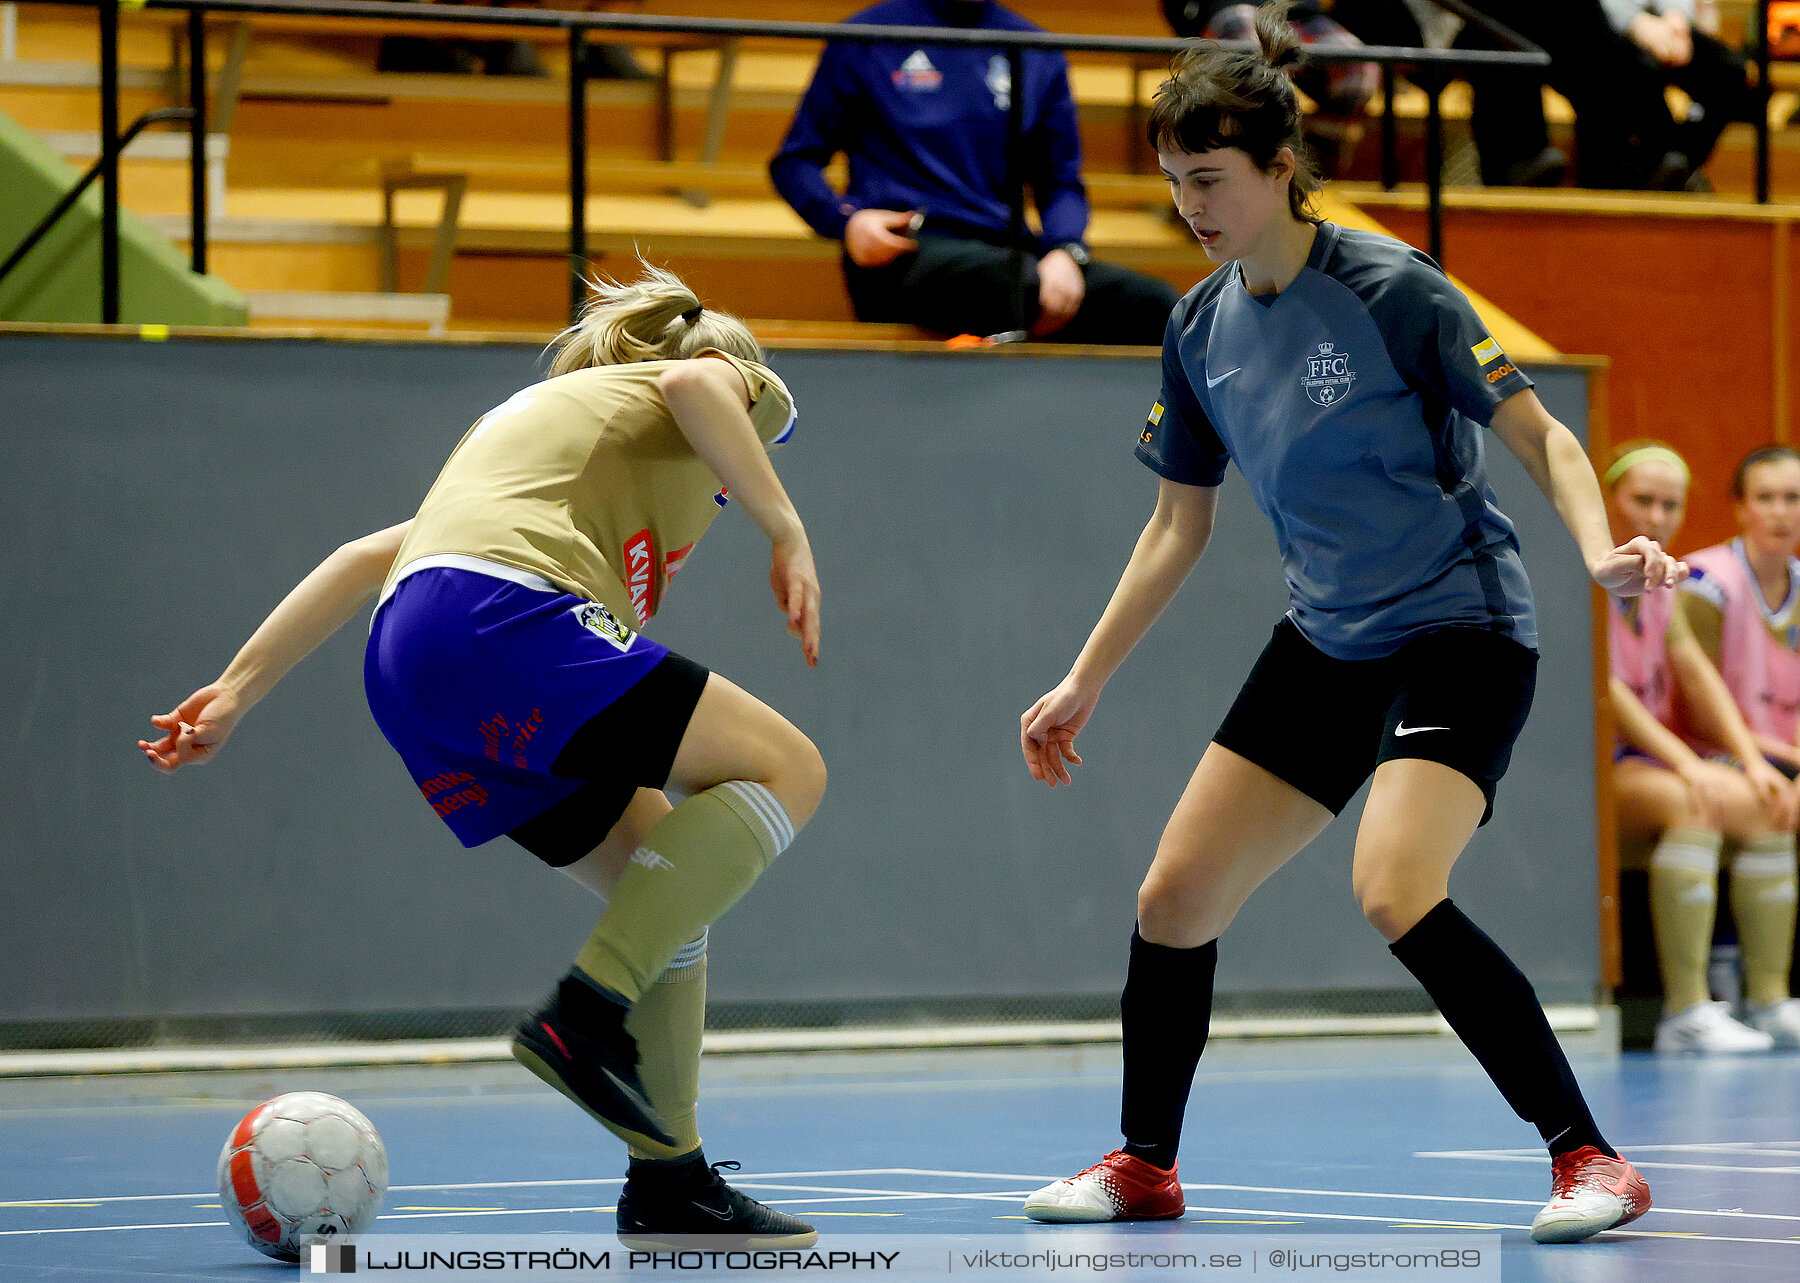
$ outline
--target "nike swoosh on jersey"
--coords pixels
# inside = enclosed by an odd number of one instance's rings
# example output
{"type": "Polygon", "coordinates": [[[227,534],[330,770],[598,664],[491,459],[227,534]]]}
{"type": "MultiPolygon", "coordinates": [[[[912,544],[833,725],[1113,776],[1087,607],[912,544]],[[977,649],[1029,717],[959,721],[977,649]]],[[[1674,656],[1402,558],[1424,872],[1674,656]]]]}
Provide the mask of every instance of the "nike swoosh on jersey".
{"type": "Polygon", "coordinates": [[[1394,733],[1397,738],[1430,731],[1446,731],[1452,728],[1445,726],[1407,727],[1402,722],[1397,724],[1394,733]]]}
{"type": "Polygon", "coordinates": [[[1242,367],[1236,367],[1216,377],[1210,375],[1206,376],[1206,382],[1209,390],[1241,370],[1242,367]]]}

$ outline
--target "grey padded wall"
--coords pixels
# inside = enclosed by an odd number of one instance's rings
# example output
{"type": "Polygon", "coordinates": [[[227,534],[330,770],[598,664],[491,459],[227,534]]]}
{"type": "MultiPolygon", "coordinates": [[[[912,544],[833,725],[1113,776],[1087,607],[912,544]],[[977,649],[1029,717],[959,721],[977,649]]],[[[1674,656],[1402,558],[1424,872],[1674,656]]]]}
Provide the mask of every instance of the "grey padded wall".
{"type": "MultiPolygon", "coordinates": [[[[408,516],[471,420],[537,376],[537,352],[524,347],[0,339],[0,433],[13,499],[0,518],[0,703],[11,715],[0,758],[5,923],[0,942],[0,1021],[523,1006],[545,989],[586,935],[596,904],[505,841],[465,852],[420,801],[362,705],[361,618],[317,652],[250,716],[216,763],[166,780],[136,756],[148,718],[214,675],[280,595],[341,541],[408,516]]],[[[833,780],[816,821],[715,933],[712,995],[723,1002],[1107,994],[1120,984],[1135,886],[1190,769],[1284,605],[1271,534],[1233,473],[1213,547],[1185,591],[1110,688],[1081,744],[1088,763],[1073,789],[1048,790],[1028,779],[1017,751],[1017,715],[1062,675],[1106,600],[1154,498],[1155,480],[1130,454],[1157,379],[1151,360],[781,353],[774,358],[801,403],[800,434],[777,462],[812,532],[825,592],[823,661],[807,671],[768,596],[764,542],[740,511],[728,511],[687,566],[651,632],[785,711],[823,749],[833,780]]],[[[1496,487],[1520,527],[1544,625],[1539,701],[1491,824],[1459,866],[1452,893],[1517,956],[1548,1000],[1589,1000],[1597,985],[1588,597],[1578,557],[1515,463],[1495,455],[1496,487]]],[[[1349,895],[1350,816],[1266,885],[1224,940],[1220,976],[1225,990],[1405,989],[1410,986],[1349,895]]],[[[1579,432],[1586,385],[1578,371],[1544,370],[1540,393],[1579,432]]]]}

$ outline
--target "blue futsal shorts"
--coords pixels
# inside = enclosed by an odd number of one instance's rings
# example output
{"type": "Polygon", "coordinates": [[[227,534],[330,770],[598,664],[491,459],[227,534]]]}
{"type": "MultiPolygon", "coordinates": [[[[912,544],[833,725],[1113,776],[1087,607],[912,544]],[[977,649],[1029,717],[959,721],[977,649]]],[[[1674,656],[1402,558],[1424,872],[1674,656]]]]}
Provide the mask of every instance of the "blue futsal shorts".
{"type": "Polygon", "coordinates": [[[622,623],[606,607],[563,591],[534,575],[466,557],[436,557],[410,570],[375,611],[365,662],[365,685],[372,715],[428,802],[466,847],[509,834],[554,867],[574,862],[600,843],[640,787],[662,788],[708,673],[622,623]]]}

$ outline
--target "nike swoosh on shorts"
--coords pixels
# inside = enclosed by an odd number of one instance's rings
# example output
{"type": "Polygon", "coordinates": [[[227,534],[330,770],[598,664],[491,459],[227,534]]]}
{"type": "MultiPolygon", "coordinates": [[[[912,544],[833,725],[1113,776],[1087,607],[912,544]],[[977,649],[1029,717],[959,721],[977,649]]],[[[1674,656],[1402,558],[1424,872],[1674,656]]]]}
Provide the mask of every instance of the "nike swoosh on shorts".
{"type": "Polygon", "coordinates": [[[1452,728],[1444,726],[1406,727],[1403,722],[1396,725],[1394,733],[1397,738],[1429,731],[1446,731],[1452,728]]]}

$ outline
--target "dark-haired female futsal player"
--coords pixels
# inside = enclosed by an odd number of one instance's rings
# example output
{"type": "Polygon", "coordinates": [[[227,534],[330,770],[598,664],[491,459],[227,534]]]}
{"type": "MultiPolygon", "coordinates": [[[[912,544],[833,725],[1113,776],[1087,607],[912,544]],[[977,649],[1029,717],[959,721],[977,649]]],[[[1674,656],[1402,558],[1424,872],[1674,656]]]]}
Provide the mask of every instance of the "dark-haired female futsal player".
{"type": "Polygon", "coordinates": [[[1531,1228],[1538,1241],[1574,1241],[1639,1217],[1651,1203],[1645,1182],[1602,1138],[1526,977],[1447,897],[1448,872],[1490,807],[1531,702],[1537,661],[1534,610],[1512,523],[1497,507],[1485,477],[1480,427],[1490,425],[1555,504],[1596,582],[1619,596],[1677,581],[1682,568],[1647,538],[1614,548],[1599,487],[1578,440],[1544,410],[1530,386],[1435,263],[1398,241],[1321,222],[1309,210],[1318,181],[1305,163],[1295,92],[1281,68],[1296,57],[1295,39],[1272,5],[1259,14],[1260,56],[1201,46],[1182,55],[1156,97],[1148,127],[1179,212],[1218,268],[1178,305],[1165,335],[1163,384],[1137,453],[1161,478],[1158,503],[1108,606],[1066,679],[1022,715],[1021,746],[1034,778],[1068,783],[1073,744],[1110,678],[1181,584],[1207,544],[1225,464],[1235,462],[1276,529],[1292,603],[1177,804],[1140,891],[1123,1003],[1125,1145],[1091,1168],[1032,1194],[1025,1212],[1047,1222],[1179,1217],[1185,1208],[1175,1164],[1183,1114],[1209,1023],[1218,938],[1256,887],[1320,833],[1373,773],[1355,852],[1353,886],[1362,908],[1520,1115],[1537,1128],[1553,1156],[1553,1195],[1531,1228]]]}

